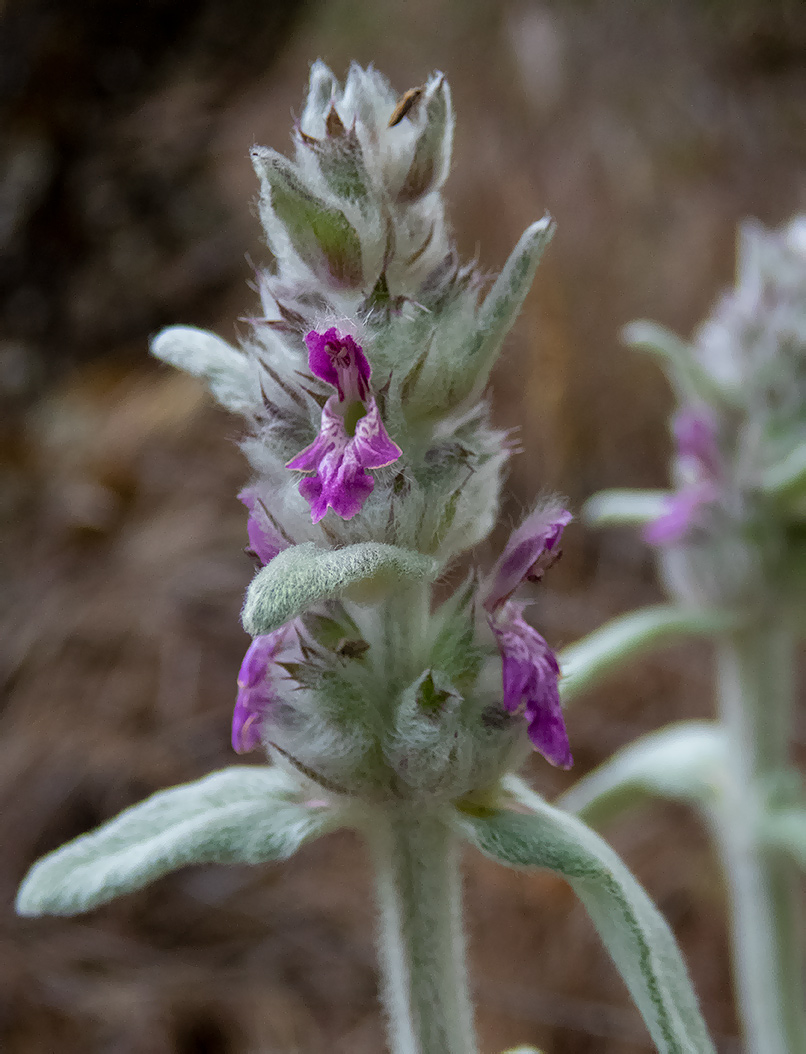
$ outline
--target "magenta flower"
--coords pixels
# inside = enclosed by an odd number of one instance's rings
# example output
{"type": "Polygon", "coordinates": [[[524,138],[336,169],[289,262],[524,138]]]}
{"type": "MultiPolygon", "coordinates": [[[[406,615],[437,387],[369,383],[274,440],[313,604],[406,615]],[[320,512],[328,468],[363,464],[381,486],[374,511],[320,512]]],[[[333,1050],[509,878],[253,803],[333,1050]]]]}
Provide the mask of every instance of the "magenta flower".
{"type": "Polygon", "coordinates": [[[643,536],[645,541],[655,546],[672,545],[682,540],[703,518],[703,513],[714,501],[719,494],[711,481],[704,480],[684,485],[666,500],[664,512],[644,528],[643,536]]]}
{"type": "Polygon", "coordinates": [[[484,606],[488,613],[503,604],[524,581],[539,581],[548,567],[556,560],[559,554],[558,545],[564,528],[572,518],[571,514],[558,506],[536,509],[511,535],[502,554],[486,580],[484,606]]]}
{"type": "Polygon", "coordinates": [[[529,737],[535,748],[554,765],[569,769],[573,762],[561,707],[558,685],[560,670],[556,657],[544,638],[522,618],[524,604],[508,601],[490,621],[502,658],[503,693],[505,709],[510,712],[522,711],[527,723],[529,737]]]}
{"type": "Polygon", "coordinates": [[[703,521],[708,509],[719,497],[724,472],[718,444],[717,422],[709,410],[685,407],[676,415],[673,424],[677,457],[685,481],[676,492],[668,498],[664,511],[644,529],[644,539],[652,545],[661,546],[678,543],[694,527],[703,521]]]}
{"type": "Polygon", "coordinates": [[[248,753],[261,743],[261,721],[276,701],[275,668],[281,657],[296,658],[300,657],[294,623],[289,623],[272,632],[255,638],[246,653],[238,677],[238,693],[233,715],[232,728],[232,747],[238,753],[248,753]]]}
{"type": "Polygon", "coordinates": [[[253,488],[247,488],[238,495],[238,499],[245,505],[249,512],[247,527],[249,543],[249,548],[264,567],[282,550],[286,548],[288,544],[282,537],[271,521],[267,511],[258,498],[253,488]]]}
{"type": "Polygon", "coordinates": [[[678,457],[695,462],[704,476],[716,480],[722,476],[722,459],[718,443],[718,424],[712,412],[705,408],[684,407],[674,416],[673,429],[678,457]]]}
{"type": "Polygon", "coordinates": [[[330,508],[345,520],[359,512],[374,487],[374,480],[368,470],[381,468],[395,461],[403,452],[388,436],[369,385],[371,367],[360,345],[349,335],[342,336],[334,327],[323,333],[312,331],[305,336],[311,372],[337,389],[323,407],[320,433],[312,444],[295,456],[287,465],[289,469],[314,473],[301,481],[299,489],[311,506],[312,521],[317,524],[330,508]]]}
{"type": "Polygon", "coordinates": [[[504,707],[508,712],[521,712],[527,721],[528,733],[533,744],[552,764],[565,768],[571,767],[572,758],[561,708],[558,685],[560,671],[557,660],[545,639],[523,619],[524,604],[509,599],[523,581],[540,581],[544,573],[559,556],[559,544],[563,530],[571,518],[571,514],[557,505],[537,510],[512,534],[500,558],[482,587],[482,602],[501,654],[504,707]]]}

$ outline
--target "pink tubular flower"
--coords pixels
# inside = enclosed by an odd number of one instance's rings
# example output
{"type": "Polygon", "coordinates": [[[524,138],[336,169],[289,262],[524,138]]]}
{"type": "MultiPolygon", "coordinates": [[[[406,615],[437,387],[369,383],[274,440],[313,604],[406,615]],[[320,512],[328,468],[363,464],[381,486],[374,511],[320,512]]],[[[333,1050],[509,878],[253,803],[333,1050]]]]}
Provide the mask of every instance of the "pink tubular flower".
{"type": "Polygon", "coordinates": [[[272,668],[283,653],[293,652],[296,658],[294,623],[289,623],[270,633],[255,638],[246,653],[238,677],[238,693],[233,715],[232,730],[232,747],[238,753],[248,753],[261,743],[261,725],[263,718],[276,700],[276,694],[272,668]]]}
{"type": "Polygon", "coordinates": [[[388,436],[369,386],[370,365],[359,344],[349,335],[342,336],[335,327],[323,333],[312,331],[305,336],[311,372],[337,389],[323,407],[321,430],[314,442],[287,463],[289,469],[314,473],[300,482],[300,491],[309,503],[313,522],[318,523],[330,508],[344,519],[350,519],[360,510],[374,487],[374,481],[368,470],[380,468],[392,463],[401,455],[401,450],[388,436]]]}
{"type": "Polygon", "coordinates": [[[703,514],[718,498],[723,475],[722,460],[718,445],[717,422],[711,413],[703,408],[684,407],[675,417],[673,425],[678,463],[686,480],[678,490],[667,499],[665,511],[644,529],[644,540],[655,546],[671,545],[680,541],[703,518],[703,514]]]}
{"type": "Polygon", "coordinates": [[[540,581],[546,569],[559,557],[559,544],[563,530],[572,517],[569,512],[557,506],[537,510],[512,534],[502,554],[482,588],[482,602],[502,657],[503,703],[508,712],[522,712],[527,722],[529,736],[533,744],[552,764],[565,768],[571,767],[572,760],[559,697],[558,680],[560,671],[557,660],[545,639],[523,619],[524,605],[509,599],[523,581],[540,581]]]}
{"type": "Polygon", "coordinates": [[[287,547],[287,543],[273,526],[265,509],[252,488],[247,488],[238,495],[238,499],[245,505],[249,512],[247,527],[249,543],[249,548],[263,566],[271,562],[279,552],[287,547]]]}
{"type": "Polygon", "coordinates": [[[666,500],[664,512],[645,527],[643,534],[644,540],[654,546],[672,545],[682,540],[702,517],[702,513],[717,497],[717,490],[709,480],[704,480],[684,485],[666,500]]]}
{"type": "Polygon", "coordinates": [[[483,602],[486,610],[491,612],[505,602],[524,581],[539,581],[545,571],[556,559],[559,553],[559,543],[564,528],[572,518],[571,514],[557,505],[535,510],[511,535],[502,554],[487,579],[486,596],[483,602]]]}
{"type": "Polygon", "coordinates": [[[684,407],[674,416],[673,429],[678,457],[695,462],[704,476],[714,479],[720,478],[722,471],[722,460],[718,443],[718,424],[713,414],[705,408],[684,407]]]}
{"type": "Polygon", "coordinates": [[[553,764],[563,768],[570,768],[573,762],[562,712],[558,687],[559,667],[556,657],[544,638],[522,618],[524,604],[508,601],[490,622],[502,656],[504,707],[508,712],[522,711],[528,725],[528,733],[533,746],[553,764]]]}

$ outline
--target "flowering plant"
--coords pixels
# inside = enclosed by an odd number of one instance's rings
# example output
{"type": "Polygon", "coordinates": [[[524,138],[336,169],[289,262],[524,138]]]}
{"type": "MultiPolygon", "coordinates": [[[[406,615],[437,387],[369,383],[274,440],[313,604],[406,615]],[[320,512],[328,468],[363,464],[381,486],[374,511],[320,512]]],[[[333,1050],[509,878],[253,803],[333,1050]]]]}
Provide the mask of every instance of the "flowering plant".
{"type": "Polygon", "coordinates": [[[639,739],[575,786],[563,799],[566,806],[599,823],[633,800],[654,794],[685,800],[701,811],[716,838],[730,891],[736,988],[748,1053],[789,1054],[806,1051],[801,894],[798,871],[806,859],[806,812],[799,775],[792,762],[796,644],[803,632],[806,577],[806,220],[803,216],[775,233],[749,224],[741,235],[738,281],[688,345],[657,326],[641,323],[631,326],[627,336],[660,356],[680,403],[673,417],[675,489],[669,492],[609,491],[589,499],[586,516],[595,523],[644,523],[644,539],[657,549],[661,575],[673,602],[623,616],[566,651],[564,694],[569,698],[644,649],[684,635],[713,635],[717,650],[717,721],[680,723],[639,739]]]}
{"type": "Polygon", "coordinates": [[[22,885],[17,908],[25,914],[81,912],[189,862],[276,861],[337,826],[353,826],[365,836],[374,863],[381,920],[379,945],[391,1047],[397,1054],[470,1054],[475,1048],[464,958],[458,859],[462,841],[511,866],[546,867],[566,877],[583,900],[662,1052],[712,1051],[681,957],[661,916],[612,851],[579,821],[552,807],[512,775],[533,746],[555,765],[572,764],[558,690],[559,664],[548,643],[525,619],[525,584],[538,581],[556,558],[570,514],[555,500],[542,501],[515,532],[488,575],[471,574],[442,601],[454,559],[487,537],[497,519],[501,473],[510,453],[505,435],[491,426],[484,394],[492,365],[521,305],[553,226],[547,217],[528,228],[490,288],[475,265],[461,265],[450,240],[441,193],[450,161],[453,115],[447,82],[439,73],[399,100],[377,71],[352,66],[344,87],[317,61],[294,137],[294,160],[260,147],[252,155],[261,185],[260,212],[275,266],[257,275],[263,311],[239,349],[197,328],[171,327],[153,341],[154,355],[206,379],[215,398],[248,422],[243,448],[255,475],[243,493],[250,550],[260,566],[247,591],[242,618],[252,640],[239,674],[231,741],[236,751],[265,750],[269,766],[231,768],[155,796],[38,862],[22,885]]]}

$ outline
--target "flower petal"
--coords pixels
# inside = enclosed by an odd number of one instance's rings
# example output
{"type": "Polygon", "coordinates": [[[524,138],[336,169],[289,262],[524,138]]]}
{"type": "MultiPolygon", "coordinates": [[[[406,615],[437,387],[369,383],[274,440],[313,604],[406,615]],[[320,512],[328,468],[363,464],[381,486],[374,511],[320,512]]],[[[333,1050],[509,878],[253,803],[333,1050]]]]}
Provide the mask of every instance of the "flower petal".
{"type": "Polygon", "coordinates": [[[673,429],[678,457],[697,462],[700,477],[716,480],[722,475],[721,457],[718,444],[718,428],[715,416],[708,408],[687,406],[681,408],[676,414],[673,420],[673,429]]]}
{"type": "Polygon", "coordinates": [[[401,456],[402,451],[390,438],[383,424],[375,399],[370,398],[365,415],[358,421],[352,442],[355,449],[356,460],[364,469],[377,469],[392,463],[401,456]]]}
{"type": "Polygon", "coordinates": [[[312,372],[318,377],[337,389],[340,403],[348,398],[366,401],[369,394],[370,365],[360,345],[349,335],[343,335],[333,326],[323,333],[311,330],[304,338],[309,352],[309,365],[312,372]]]}
{"type": "Polygon", "coordinates": [[[695,526],[702,520],[702,512],[719,497],[717,489],[710,481],[705,480],[682,487],[668,498],[665,510],[660,516],[645,527],[643,534],[645,541],[656,546],[672,545],[678,542],[695,526]]]}
{"type": "Polygon", "coordinates": [[[244,504],[249,511],[247,530],[250,548],[264,566],[270,562],[282,550],[287,547],[287,543],[272,526],[266,513],[253,488],[247,488],[238,495],[238,499],[244,504]]]}
{"type": "Polygon", "coordinates": [[[482,602],[487,612],[493,612],[504,604],[523,581],[529,578],[541,577],[545,567],[540,567],[540,561],[544,554],[556,553],[563,530],[572,518],[571,513],[557,505],[551,505],[534,511],[510,537],[500,558],[488,576],[481,592],[486,594],[482,602]]]}
{"type": "Polygon", "coordinates": [[[274,702],[276,697],[272,676],[272,667],[278,660],[281,653],[286,652],[298,658],[298,642],[293,623],[289,623],[270,633],[254,638],[245,656],[238,675],[239,690],[233,714],[232,729],[232,745],[236,753],[247,753],[260,744],[262,719],[274,702]]]}
{"type": "Polygon", "coordinates": [[[322,411],[320,431],[313,443],[304,449],[287,463],[286,467],[292,470],[318,472],[321,461],[327,456],[345,449],[349,442],[343,418],[335,410],[336,397],[332,396],[325,404],[322,411]]]}
{"type": "Polygon", "coordinates": [[[246,653],[238,675],[238,685],[242,688],[254,688],[265,676],[268,665],[276,648],[276,637],[272,634],[255,637],[246,653]]]}
{"type": "Polygon", "coordinates": [[[286,464],[289,469],[315,472],[314,477],[300,481],[300,491],[310,504],[313,523],[319,522],[331,507],[342,519],[350,519],[360,511],[374,487],[374,481],[366,469],[383,467],[401,456],[401,450],[390,440],[381,420],[375,400],[370,397],[367,413],[358,420],[354,437],[348,436],[344,420],[338,412],[338,403],[334,395],[323,407],[321,432],[315,441],[286,464]]]}
{"type": "Polygon", "coordinates": [[[360,511],[367,498],[374,488],[374,480],[357,461],[353,444],[349,443],[343,449],[331,451],[320,462],[316,476],[305,479],[300,483],[300,491],[311,506],[312,522],[320,522],[330,506],[342,519],[350,519],[360,511]]]}
{"type": "Polygon", "coordinates": [[[505,709],[510,712],[522,710],[528,725],[528,734],[535,748],[554,765],[567,768],[573,763],[562,713],[558,687],[559,667],[555,655],[543,637],[522,618],[523,605],[509,601],[490,618],[490,624],[496,638],[502,658],[503,700],[505,709]]]}

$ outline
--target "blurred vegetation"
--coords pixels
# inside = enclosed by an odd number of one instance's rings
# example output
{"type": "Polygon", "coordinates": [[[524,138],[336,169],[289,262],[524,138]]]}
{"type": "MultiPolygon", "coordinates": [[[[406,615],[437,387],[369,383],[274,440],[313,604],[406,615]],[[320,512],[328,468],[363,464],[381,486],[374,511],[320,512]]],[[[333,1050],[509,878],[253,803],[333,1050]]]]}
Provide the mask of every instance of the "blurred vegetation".
{"type": "MultiPolygon", "coordinates": [[[[0,832],[4,849],[0,927],[0,1046],[11,1054],[112,1050],[116,1054],[379,1051],[384,1043],[376,1006],[371,904],[362,850],[344,835],[319,843],[282,868],[189,870],[83,919],[20,921],[9,910],[15,885],[32,859],[158,788],[234,762],[227,742],[234,680],[245,644],[237,612],[252,567],[243,555],[244,512],[233,497],[246,478],[234,422],[212,407],[197,384],[146,361],[147,336],[169,321],[208,325],[230,339],[255,302],[249,263],[267,260],[251,205],[257,192],[246,154],[253,141],[285,148],[311,60],[320,55],[342,76],[350,59],[377,64],[403,92],[440,67],[451,80],[458,117],[455,166],[448,190],[460,250],[497,268],[525,225],[548,209],[559,227],[495,384],[495,413],[502,426],[518,427],[523,453],[512,462],[511,518],[542,489],[558,488],[576,504],[601,486],[655,485],[664,482],[670,397],[655,367],[619,346],[619,329],[633,317],[652,317],[687,334],[732,274],[735,224],[748,214],[775,225],[806,206],[806,7],[798,0],[384,0],[263,0],[6,0],[0,11],[0,274],[7,293],[0,303],[0,684],[0,832]]],[[[481,1033],[485,1051],[530,1041],[551,1054],[650,1050],[636,1015],[570,892],[552,878],[514,874],[468,859],[468,902],[481,1033]]],[[[684,811],[661,805],[610,831],[614,843],[664,909],[682,944],[721,1051],[736,1051],[719,878],[705,839],[684,811]]],[[[659,655],[573,708],[568,720],[579,775],[643,730],[709,711],[708,653],[694,649],[659,655]]],[[[656,594],[649,556],[629,533],[589,536],[578,527],[568,530],[565,559],[536,610],[542,631],[557,647],[656,594]]],[[[549,795],[567,779],[536,760],[529,775],[549,795]]]]}

